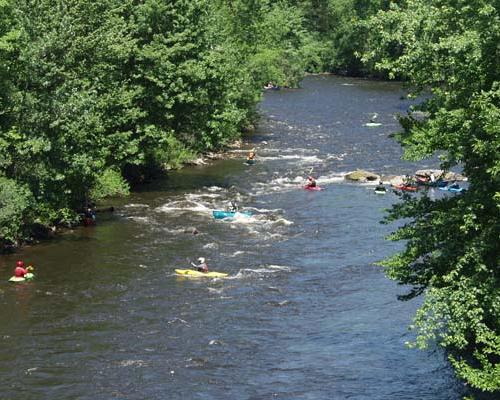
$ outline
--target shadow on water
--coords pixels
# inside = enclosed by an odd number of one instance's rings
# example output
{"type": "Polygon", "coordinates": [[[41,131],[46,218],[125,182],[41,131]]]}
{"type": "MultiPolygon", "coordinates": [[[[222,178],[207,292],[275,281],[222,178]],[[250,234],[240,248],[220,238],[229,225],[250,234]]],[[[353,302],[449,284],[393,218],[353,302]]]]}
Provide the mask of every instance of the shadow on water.
{"type": "Polygon", "coordinates": [[[398,84],[323,76],[306,78],[302,90],[267,93],[261,105],[262,121],[250,145],[257,147],[257,164],[246,166],[242,157],[170,173],[168,178],[146,186],[126,199],[115,200],[116,213],[101,216],[97,227],[76,229],[55,240],[0,259],[0,351],[1,396],[10,399],[235,399],[331,399],[458,399],[467,392],[454,378],[442,352],[409,350],[403,343],[413,338],[407,328],[419,302],[398,302],[395,297],[406,289],[386,279],[374,262],[396,251],[399,245],[383,241],[390,228],[379,223],[385,209],[399,199],[392,193],[377,197],[370,185],[343,184],[343,173],[358,168],[399,175],[423,166],[400,161],[401,149],[387,136],[397,128],[394,113],[408,105],[398,84]],[[174,268],[187,268],[199,256],[206,257],[211,270],[229,273],[228,279],[187,279],[175,276],[174,268]],[[21,285],[6,284],[17,257],[36,263],[38,278],[33,282],[21,285]],[[225,208],[231,199],[253,215],[229,220],[213,220],[211,210],[225,208]],[[304,177],[312,170],[326,191],[310,192],[303,190],[304,177]],[[379,127],[364,126],[372,113],[378,113],[379,127]]]}

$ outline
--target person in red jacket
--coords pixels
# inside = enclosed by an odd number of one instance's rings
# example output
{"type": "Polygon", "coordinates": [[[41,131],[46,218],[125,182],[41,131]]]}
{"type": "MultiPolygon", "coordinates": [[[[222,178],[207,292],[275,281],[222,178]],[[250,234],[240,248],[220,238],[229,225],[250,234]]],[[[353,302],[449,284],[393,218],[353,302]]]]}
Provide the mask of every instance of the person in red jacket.
{"type": "Polygon", "coordinates": [[[312,176],[308,176],[306,184],[306,187],[313,188],[317,186],[317,184],[315,178],[312,176]]]}
{"type": "Polygon", "coordinates": [[[15,272],[14,273],[15,277],[25,277],[25,275],[29,272],[28,270],[24,268],[24,262],[22,261],[17,261],[16,264],[15,272]]]}

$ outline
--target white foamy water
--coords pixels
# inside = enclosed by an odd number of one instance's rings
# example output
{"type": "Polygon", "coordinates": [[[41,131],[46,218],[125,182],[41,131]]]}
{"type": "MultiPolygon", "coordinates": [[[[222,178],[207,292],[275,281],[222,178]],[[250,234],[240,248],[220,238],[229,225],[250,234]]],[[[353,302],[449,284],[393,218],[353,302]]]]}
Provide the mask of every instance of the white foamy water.
{"type": "Polygon", "coordinates": [[[262,277],[268,275],[282,273],[288,273],[292,271],[292,268],[288,266],[273,265],[264,266],[259,268],[244,268],[239,270],[238,273],[233,276],[229,277],[225,279],[241,279],[255,277],[262,277]]]}
{"type": "Polygon", "coordinates": [[[254,211],[264,214],[271,213],[276,213],[283,212],[283,209],[263,209],[254,207],[250,207],[247,209],[251,210],[255,210],[254,211]]]}
{"type": "Polygon", "coordinates": [[[174,201],[165,204],[156,208],[155,211],[160,212],[166,213],[179,212],[188,212],[207,213],[211,213],[211,209],[203,204],[197,202],[191,201],[174,201]]]}
{"type": "Polygon", "coordinates": [[[132,203],[122,206],[125,208],[149,208],[149,205],[145,204],[137,203],[132,203]]]}
{"type": "Polygon", "coordinates": [[[224,188],[217,186],[210,186],[212,187],[208,187],[205,189],[211,192],[221,191],[225,190],[224,188]]]}
{"type": "Polygon", "coordinates": [[[212,199],[219,198],[223,195],[215,193],[188,193],[190,194],[186,194],[186,199],[189,201],[197,201],[206,198],[212,199]]]}
{"type": "Polygon", "coordinates": [[[265,161],[274,160],[286,161],[291,160],[297,160],[299,164],[308,164],[319,163],[323,161],[322,159],[317,156],[313,155],[312,156],[296,155],[281,155],[277,156],[264,156],[260,157],[261,159],[265,161]]]}
{"type": "Polygon", "coordinates": [[[342,172],[340,173],[332,173],[328,175],[323,176],[319,176],[316,180],[318,184],[322,184],[335,183],[343,182],[345,179],[345,175],[348,173],[342,172]]]}
{"type": "Polygon", "coordinates": [[[237,257],[246,253],[245,251],[235,251],[235,252],[229,255],[227,256],[229,257],[233,257],[231,258],[237,257]]]}
{"type": "Polygon", "coordinates": [[[347,153],[343,153],[339,154],[330,154],[325,158],[328,160],[336,160],[340,161],[344,160],[344,159],[347,155],[347,153]]]}
{"type": "Polygon", "coordinates": [[[146,216],[127,216],[126,218],[133,221],[143,223],[150,224],[150,218],[149,218],[146,216]]]}

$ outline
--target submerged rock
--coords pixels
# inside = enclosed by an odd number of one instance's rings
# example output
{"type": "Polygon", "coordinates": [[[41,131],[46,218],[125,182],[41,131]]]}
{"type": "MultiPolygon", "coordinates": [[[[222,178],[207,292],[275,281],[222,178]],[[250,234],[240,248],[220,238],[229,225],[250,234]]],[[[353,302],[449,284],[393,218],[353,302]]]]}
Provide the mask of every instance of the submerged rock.
{"type": "Polygon", "coordinates": [[[196,235],[199,233],[198,229],[195,227],[189,227],[184,229],[184,233],[186,233],[196,235]]]}

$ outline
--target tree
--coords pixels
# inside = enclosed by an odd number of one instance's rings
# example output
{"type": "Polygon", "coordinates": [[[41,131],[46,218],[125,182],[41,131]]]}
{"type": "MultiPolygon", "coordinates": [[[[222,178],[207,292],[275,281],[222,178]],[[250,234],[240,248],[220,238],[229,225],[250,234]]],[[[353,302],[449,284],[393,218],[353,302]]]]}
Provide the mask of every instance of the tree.
{"type": "Polygon", "coordinates": [[[425,301],[416,316],[414,328],[419,332],[416,344],[424,348],[431,339],[445,347],[458,376],[477,389],[491,392],[500,390],[500,241],[500,71],[498,67],[500,59],[500,4],[485,0],[407,0],[398,4],[393,2],[389,11],[380,12],[370,20],[371,37],[370,50],[364,57],[394,77],[404,77],[412,83],[416,93],[430,90],[430,96],[419,108],[428,112],[429,118],[421,122],[409,116],[402,119],[404,131],[398,135],[407,159],[421,159],[437,153],[441,156],[443,168],[461,167],[469,180],[469,188],[465,194],[433,201],[427,197],[408,199],[394,207],[387,218],[387,222],[406,217],[409,221],[392,235],[391,240],[406,240],[406,249],[382,262],[389,277],[413,287],[406,299],[425,293],[425,301]]]}

